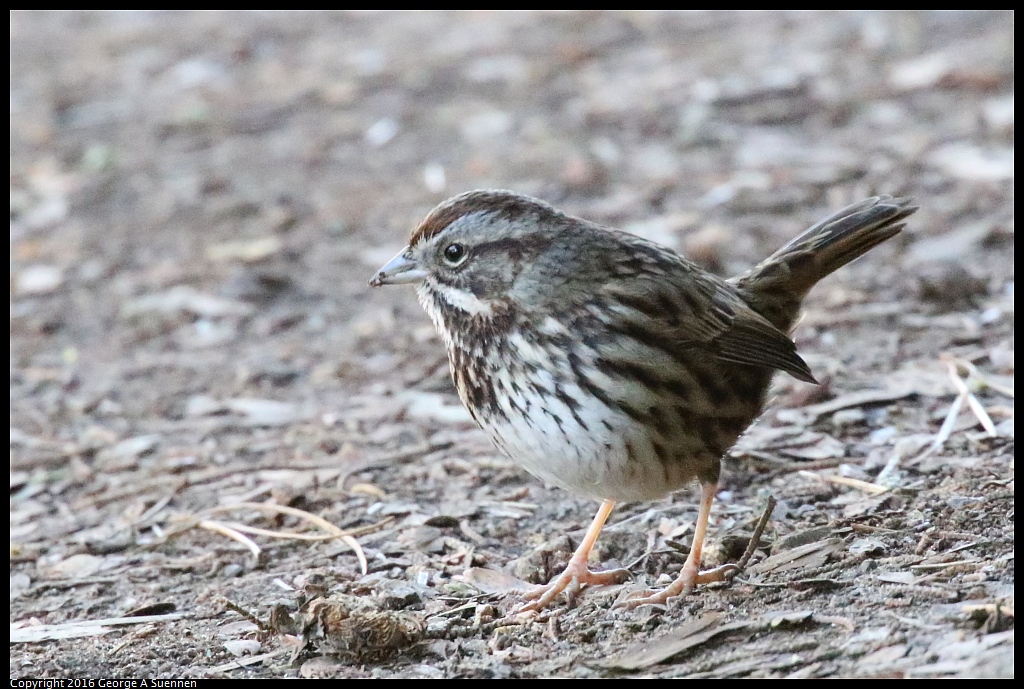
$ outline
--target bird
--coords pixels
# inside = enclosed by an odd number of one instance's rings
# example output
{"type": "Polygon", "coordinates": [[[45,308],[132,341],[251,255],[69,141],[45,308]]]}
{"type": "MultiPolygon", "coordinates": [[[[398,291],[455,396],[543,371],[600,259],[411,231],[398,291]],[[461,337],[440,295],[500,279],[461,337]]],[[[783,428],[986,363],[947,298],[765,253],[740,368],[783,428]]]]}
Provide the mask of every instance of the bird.
{"type": "Polygon", "coordinates": [[[455,389],[471,416],[503,454],[543,482],[601,502],[597,515],[561,575],[526,592],[520,612],[540,611],[565,591],[570,597],[586,586],[623,582],[623,570],[590,571],[587,558],[617,502],[655,500],[696,481],[702,489],[692,546],[679,575],[667,588],[628,595],[626,606],[663,605],[703,584],[727,579],[732,565],[701,572],[701,555],[724,455],[763,410],[770,382],[777,370],[808,383],[817,383],[790,336],[806,294],[818,281],[899,233],[916,208],[911,199],[876,195],[847,207],[818,222],[745,273],[725,280],[658,243],[567,214],[539,199],[507,190],[470,190],[440,203],[413,229],[407,246],[373,276],[369,285],[415,284],[417,296],[445,345],[455,389]]]}

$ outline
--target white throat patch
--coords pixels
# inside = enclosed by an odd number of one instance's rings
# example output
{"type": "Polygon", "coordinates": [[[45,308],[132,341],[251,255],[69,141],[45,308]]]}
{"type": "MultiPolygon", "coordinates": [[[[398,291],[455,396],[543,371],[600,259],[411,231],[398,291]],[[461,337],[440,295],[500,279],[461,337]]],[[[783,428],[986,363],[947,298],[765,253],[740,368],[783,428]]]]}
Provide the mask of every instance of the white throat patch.
{"type": "Polygon", "coordinates": [[[449,286],[440,284],[431,279],[427,279],[430,288],[451,306],[472,315],[492,316],[494,312],[494,302],[482,300],[477,297],[470,291],[457,289],[449,286]]]}

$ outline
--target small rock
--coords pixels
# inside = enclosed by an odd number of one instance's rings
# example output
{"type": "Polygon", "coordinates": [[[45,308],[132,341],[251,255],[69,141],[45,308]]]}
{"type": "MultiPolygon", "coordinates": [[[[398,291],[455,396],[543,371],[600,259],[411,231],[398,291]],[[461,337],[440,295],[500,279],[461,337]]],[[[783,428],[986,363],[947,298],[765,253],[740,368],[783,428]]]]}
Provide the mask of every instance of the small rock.
{"type": "Polygon", "coordinates": [[[853,541],[849,547],[849,552],[856,555],[862,554],[865,555],[878,555],[884,553],[886,549],[885,544],[880,540],[873,538],[861,538],[853,541]]]}
{"type": "Polygon", "coordinates": [[[956,510],[958,510],[970,505],[974,505],[983,501],[985,497],[975,496],[951,496],[946,501],[948,506],[956,510]]]}
{"type": "Polygon", "coordinates": [[[236,563],[228,563],[221,568],[220,573],[221,576],[227,578],[234,578],[239,576],[244,572],[244,568],[240,565],[236,563]]]}
{"type": "Polygon", "coordinates": [[[437,422],[454,424],[458,423],[473,424],[472,417],[462,404],[446,404],[448,397],[441,394],[416,391],[405,391],[396,396],[400,399],[408,402],[407,415],[411,418],[421,420],[432,420],[437,422]]]}
{"type": "Polygon", "coordinates": [[[364,138],[367,144],[374,148],[378,148],[383,146],[392,140],[399,133],[399,125],[397,121],[391,118],[382,118],[373,124],[365,133],[364,138]]]}
{"type": "Polygon", "coordinates": [[[218,347],[230,342],[237,337],[237,329],[233,323],[213,321],[206,319],[202,319],[183,327],[176,333],[176,340],[183,349],[206,349],[218,347]]]}
{"type": "Polygon", "coordinates": [[[287,387],[298,379],[302,373],[300,369],[286,363],[278,361],[266,361],[258,364],[238,377],[248,384],[258,385],[262,383],[268,383],[275,387],[287,387]]]}
{"type": "Polygon", "coordinates": [[[51,293],[59,287],[63,280],[63,272],[60,267],[49,265],[32,265],[16,273],[14,280],[15,292],[19,295],[39,295],[51,293]]]}
{"type": "Polygon", "coordinates": [[[804,611],[777,613],[770,615],[770,626],[773,628],[791,628],[801,626],[812,620],[813,615],[813,611],[809,610],[804,611]]]}
{"type": "Polygon", "coordinates": [[[898,431],[895,427],[889,426],[874,430],[869,435],[869,442],[875,445],[879,445],[887,443],[887,442],[898,434],[898,431]]]}
{"type": "Polygon", "coordinates": [[[91,554],[102,555],[107,555],[125,551],[135,543],[135,533],[133,529],[111,524],[108,524],[93,530],[95,537],[84,541],[91,554]]]}
{"type": "Polygon", "coordinates": [[[414,513],[418,511],[419,505],[415,503],[403,502],[393,502],[391,503],[376,503],[369,508],[367,512],[372,512],[381,516],[388,516],[408,514],[414,513]]]}
{"type": "Polygon", "coordinates": [[[247,655],[252,655],[257,653],[261,650],[262,646],[258,640],[252,639],[239,639],[224,642],[224,647],[227,651],[236,657],[241,657],[247,655]]]}
{"type": "Polygon", "coordinates": [[[775,554],[804,545],[822,540],[829,537],[832,531],[831,527],[818,527],[793,533],[778,539],[772,546],[771,553],[775,554]]]}
{"type": "Polygon", "coordinates": [[[889,81],[896,89],[904,91],[924,89],[933,87],[954,68],[950,55],[946,53],[930,53],[895,65],[890,72],[889,81]]]}
{"type": "Polygon", "coordinates": [[[864,422],[866,418],[865,412],[859,408],[852,408],[838,411],[833,414],[831,419],[834,426],[838,428],[860,424],[864,422]]]}
{"type": "Polygon", "coordinates": [[[97,462],[107,471],[119,470],[134,467],[139,458],[154,451],[162,439],[161,436],[153,434],[126,439],[111,447],[101,450],[97,456],[97,462]]]}
{"type": "Polygon", "coordinates": [[[306,679],[320,679],[337,678],[347,665],[340,661],[327,656],[317,656],[303,663],[299,670],[300,676],[306,679]]]}
{"type": "Polygon", "coordinates": [[[887,627],[869,627],[862,630],[846,640],[842,645],[843,649],[850,653],[854,653],[863,652],[868,649],[875,647],[878,643],[883,641],[891,636],[891,630],[887,627]]]}
{"type": "Polygon", "coordinates": [[[913,572],[907,571],[898,571],[896,572],[880,572],[875,575],[877,580],[885,583],[904,584],[908,585],[916,583],[917,579],[913,572]]]}
{"type": "Polygon", "coordinates": [[[10,574],[10,600],[12,601],[21,596],[24,592],[28,590],[31,584],[31,578],[26,574],[22,572],[18,572],[10,574]]]}
{"type": "Polygon", "coordinates": [[[984,122],[992,129],[998,131],[1006,131],[1012,134],[1014,126],[1014,95],[1010,95],[993,98],[985,102],[982,112],[984,122]]]}
{"type": "Polygon", "coordinates": [[[196,57],[183,60],[174,65],[169,72],[174,79],[175,85],[182,89],[190,89],[214,84],[227,78],[229,73],[224,64],[218,61],[201,57],[196,57]]]}
{"type": "Polygon", "coordinates": [[[187,400],[185,410],[185,415],[189,417],[198,417],[225,413],[229,410],[226,404],[212,397],[205,395],[194,395],[187,400]]]}
{"type": "Polygon", "coordinates": [[[514,126],[514,120],[512,114],[504,111],[494,110],[489,110],[470,115],[460,122],[460,126],[463,137],[471,143],[480,143],[500,137],[509,131],[514,126]]]}
{"type": "Polygon", "coordinates": [[[879,649],[862,657],[858,661],[858,665],[870,669],[879,666],[888,666],[903,658],[909,652],[909,646],[905,644],[898,644],[893,646],[887,646],[879,649]]]}
{"type": "Polygon", "coordinates": [[[422,601],[420,594],[413,588],[408,586],[396,586],[385,591],[381,596],[384,607],[393,610],[400,610],[419,605],[422,601]]]}
{"type": "Polygon", "coordinates": [[[49,567],[47,573],[52,576],[76,579],[89,577],[94,575],[100,570],[104,563],[104,559],[93,555],[83,554],[77,554],[69,557],[49,567]]]}
{"type": "Polygon", "coordinates": [[[411,535],[411,544],[417,551],[438,554],[444,552],[445,544],[444,532],[440,528],[429,526],[419,526],[414,529],[411,535]]]}
{"type": "Polygon", "coordinates": [[[878,561],[869,559],[861,562],[858,567],[858,571],[862,573],[867,573],[875,570],[878,566],[878,561]]]}
{"type": "Polygon", "coordinates": [[[208,260],[215,262],[228,262],[237,261],[245,263],[254,263],[264,260],[277,253],[282,249],[283,243],[279,237],[271,235],[257,238],[224,242],[208,247],[205,253],[208,260]]]}
{"type": "Polygon", "coordinates": [[[444,679],[448,677],[445,671],[426,664],[421,663],[409,668],[408,672],[411,678],[419,678],[444,679]]]}
{"type": "Polygon", "coordinates": [[[526,81],[530,75],[530,64],[523,56],[515,54],[505,54],[503,55],[489,55],[472,60],[465,66],[465,74],[471,80],[478,83],[520,83],[526,81]]]}
{"type": "Polygon", "coordinates": [[[424,167],[423,174],[424,184],[429,191],[433,193],[442,193],[446,187],[446,176],[444,167],[439,163],[435,162],[431,162],[424,167]]]}
{"type": "Polygon", "coordinates": [[[1003,315],[1002,309],[995,307],[991,307],[986,309],[980,314],[978,319],[982,324],[987,325],[994,323],[1000,319],[1003,315]]]}
{"type": "Polygon", "coordinates": [[[291,424],[301,418],[298,408],[295,404],[266,399],[250,398],[234,398],[225,400],[224,404],[230,411],[241,414],[247,417],[251,424],[261,426],[279,426],[291,424]]]}
{"type": "Polygon", "coordinates": [[[238,620],[220,626],[217,630],[218,635],[223,638],[236,637],[247,634],[253,634],[259,631],[259,626],[248,620],[238,620]]]}

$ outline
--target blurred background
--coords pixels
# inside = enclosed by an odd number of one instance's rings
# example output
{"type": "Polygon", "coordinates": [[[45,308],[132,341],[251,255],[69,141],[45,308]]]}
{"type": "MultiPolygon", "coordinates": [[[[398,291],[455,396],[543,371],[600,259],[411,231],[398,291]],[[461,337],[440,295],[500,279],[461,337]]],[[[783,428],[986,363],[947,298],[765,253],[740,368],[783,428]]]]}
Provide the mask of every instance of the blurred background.
{"type": "MultiPolygon", "coordinates": [[[[912,195],[921,207],[899,239],[837,275],[812,294],[798,342],[828,385],[816,394],[783,380],[784,405],[795,406],[877,383],[899,366],[936,362],[940,351],[983,352],[973,360],[1013,377],[1014,17],[1012,12],[720,12],[200,13],[132,11],[116,13],[14,12],[10,18],[10,268],[12,549],[30,581],[74,553],[134,549],[142,532],[132,520],[172,493],[169,509],[199,509],[232,494],[275,489],[275,499],[356,521],[374,500],[342,491],[305,494],[310,476],[246,474],[256,467],[347,466],[408,447],[426,447],[427,457],[480,456],[492,464],[376,476],[383,491],[420,504],[483,499],[478,491],[526,491],[559,518],[592,508],[535,484],[496,457],[452,394],[443,349],[409,289],[368,290],[366,282],[435,203],[470,188],[501,187],[536,195],[568,211],[669,245],[723,275],[744,270],[821,216],[872,193],[912,195]]],[[[933,433],[949,405],[933,404],[902,413],[899,432],[933,433]]],[[[862,438],[888,423],[869,418],[835,435],[862,438]]],[[[12,617],[44,612],[12,592],[12,617]]]]}

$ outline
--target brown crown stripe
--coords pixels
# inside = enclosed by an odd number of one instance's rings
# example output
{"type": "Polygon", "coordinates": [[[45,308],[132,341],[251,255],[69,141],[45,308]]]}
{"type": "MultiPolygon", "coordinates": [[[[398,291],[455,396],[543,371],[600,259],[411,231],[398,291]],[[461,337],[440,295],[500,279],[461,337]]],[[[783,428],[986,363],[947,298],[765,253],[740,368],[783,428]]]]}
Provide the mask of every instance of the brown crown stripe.
{"type": "Polygon", "coordinates": [[[563,214],[545,202],[528,196],[509,191],[499,190],[474,190],[456,196],[435,207],[411,234],[409,245],[414,246],[422,240],[429,239],[442,231],[461,216],[480,211],[485,211],[499,217],[510,219],[531,215],[562,216],[563,214]]]}

